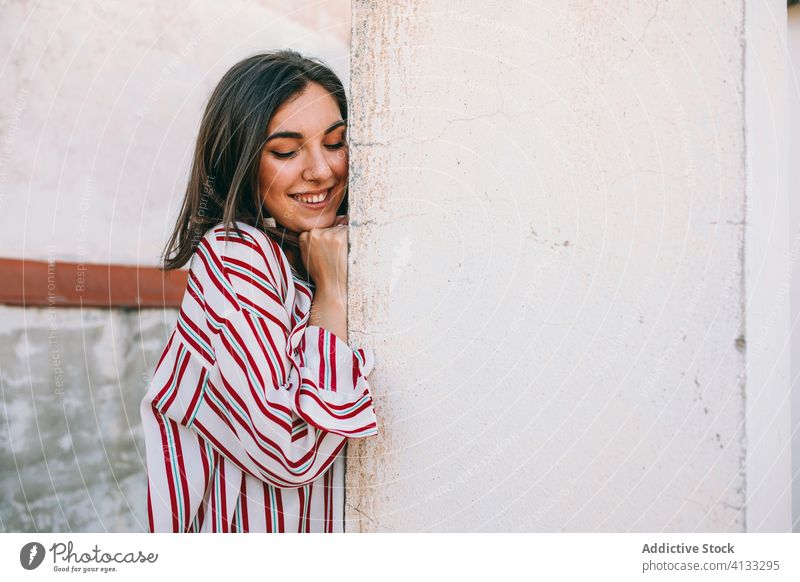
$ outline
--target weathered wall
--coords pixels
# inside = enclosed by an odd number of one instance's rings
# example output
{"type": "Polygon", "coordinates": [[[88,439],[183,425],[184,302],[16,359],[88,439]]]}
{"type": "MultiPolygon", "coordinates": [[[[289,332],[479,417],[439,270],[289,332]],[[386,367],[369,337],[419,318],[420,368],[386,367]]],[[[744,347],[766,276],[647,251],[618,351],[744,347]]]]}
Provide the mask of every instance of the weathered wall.
{"type": "Polygon", "coordinates": [[[745,183],[743,1],[481,2],[353,2],[352,106],[361,123],[353,130],[354,216],[351,313],[353,337],[377,349],[374,375],[382,432],[379,439],[350,448],[347,530],[372,531],[739,531],[746,529],[744,259],[745,183]]]}
{"type": "Polygon", "coordinates": [[[82,532],[146,530],[146,483],[143,466],[144,444],[138,406],[178,311],[69,309],[44,308],[26,309],[0,307],[2,358],[0,362],[0,397],[3,403],[0,422],[0,527],[3,531],[82,532]]]}

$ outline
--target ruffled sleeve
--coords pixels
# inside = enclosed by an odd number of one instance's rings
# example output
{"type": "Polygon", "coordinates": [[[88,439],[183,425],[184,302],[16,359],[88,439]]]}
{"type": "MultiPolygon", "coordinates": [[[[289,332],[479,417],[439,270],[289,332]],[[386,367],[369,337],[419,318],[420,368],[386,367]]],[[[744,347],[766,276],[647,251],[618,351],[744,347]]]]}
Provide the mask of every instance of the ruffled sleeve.
{"type": "Polygon", "coordinates": [[[368,377],[375,361],[369,348],[354,349],[326,329],[307,325],[308,312],[297,325],[293,320],[292,280],[275,247],[252,231],[235,234],[216,229],[203,238],[192,261],[187,288],[176,328],[163,354],[141,407],[147,450],[148,480],[148,504],[151,531],[191,531],[214,463],[218,458],[275,487],[301,487],[320,477],[335,460],[349,438],[361,438],[378,433],[368,377]]]}
{"type": "Polygon", "coordinates": [[[354,438],[376,434],[377,429],[367,377],[373,366],[373,355],[371,349],[363,348],[355,350],[331,332],[317,326],[306,326],[301,343],[302,363],[300,370],[300,387],[295,393],[295,409],[298,415],[310,425],[342,436],[354,438]]]}

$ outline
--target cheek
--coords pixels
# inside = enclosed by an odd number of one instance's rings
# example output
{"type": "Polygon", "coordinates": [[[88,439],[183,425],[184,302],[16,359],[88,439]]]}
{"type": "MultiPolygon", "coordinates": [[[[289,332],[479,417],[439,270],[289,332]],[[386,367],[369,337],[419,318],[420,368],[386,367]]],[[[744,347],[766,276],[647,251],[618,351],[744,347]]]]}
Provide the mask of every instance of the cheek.
{"type": "Polygon", "coordinates": [[[271,160],[266,160],[262,159],[259,170],[259,184],[262,198],[283,194],[286,187],[291,184],[291,173],[285,164],[277,164],[271,160]]]}
{"type": "Polygon", "coordinates": [[[330,164],[330,166],[335,174],[339,176],[346,176],[348,171],[349,165],[349,157],[347,151],[340,151],[335,154],[330,164]]]}

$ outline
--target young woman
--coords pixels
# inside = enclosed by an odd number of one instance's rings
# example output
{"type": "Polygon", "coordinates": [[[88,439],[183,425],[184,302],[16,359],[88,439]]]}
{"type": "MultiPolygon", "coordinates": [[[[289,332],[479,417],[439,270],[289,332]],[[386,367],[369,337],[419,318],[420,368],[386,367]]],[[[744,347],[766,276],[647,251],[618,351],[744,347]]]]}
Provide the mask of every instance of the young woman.
{"type": "Polygon", "coordinates": [[[373,365],[372,351],[348,347],[346,326],[347,236],[347,103],[342,83],[328,67],[289,50],[255,55],[235,65],[224,76],[210,98],[200,128],[190,179],[178,222],[165,250],[165,269],[176,269],[191,260],[187,287],[178,318],[141,406],[147,453],[149,530],[153,532],[342,532],[344,483],[342,451],[347,440],[378,433],[367,377],[373,365]]]}

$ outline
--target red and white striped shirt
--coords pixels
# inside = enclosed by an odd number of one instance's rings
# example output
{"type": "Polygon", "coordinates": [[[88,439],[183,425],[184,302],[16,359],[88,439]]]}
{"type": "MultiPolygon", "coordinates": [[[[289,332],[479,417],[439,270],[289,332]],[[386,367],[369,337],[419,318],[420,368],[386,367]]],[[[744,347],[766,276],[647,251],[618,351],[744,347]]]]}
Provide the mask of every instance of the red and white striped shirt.
{"type": "Polygon", "coordinates": [[[370,348],[353,349],[325,328],[307,325],[314,285],[304,282],[293,270],[280,246],[261,230],[239,222],[240,233],[217,226],[204,236],[191,260],[187,287],[175,328],[160,359],[141,408],[146,447],[148,482],[147,506],[150,532],[341,532],[343,527],[344,469],[341,453],[348,438],[359,438],[377,434],[377,425],[367,377],[374,364],[370,348]]]}

